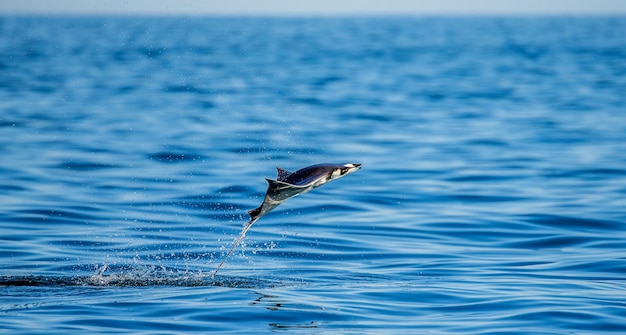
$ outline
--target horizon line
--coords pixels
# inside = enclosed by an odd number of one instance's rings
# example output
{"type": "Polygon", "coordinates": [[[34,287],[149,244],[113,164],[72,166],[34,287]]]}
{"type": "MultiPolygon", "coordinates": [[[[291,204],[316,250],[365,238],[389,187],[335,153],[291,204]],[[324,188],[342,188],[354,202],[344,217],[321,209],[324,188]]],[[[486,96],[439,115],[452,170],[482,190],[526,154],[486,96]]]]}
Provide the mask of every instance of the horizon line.
{"type": "Polygon", "coordinates": [[[300,11],[287,12],[279,11],[264,11],[260,12],[246,11],[207,11],[203,12],[175,11],[132,11],[100,10],[91,11],[87,10],[57,10],[53,11],[45,10],[0,10],[0,16],[69,16],[74,17],[87,16],[154,17],[218,17],[222,18],[235,17],[301,18],[331,18],[404,17],[626,17],[626,11],[534,11],[445,11],[429,11],[411,12],[389,11],[385,12],[375,11],[339,11],[335,12],[319,11],[312,11],[308,12],[300,11]]]}

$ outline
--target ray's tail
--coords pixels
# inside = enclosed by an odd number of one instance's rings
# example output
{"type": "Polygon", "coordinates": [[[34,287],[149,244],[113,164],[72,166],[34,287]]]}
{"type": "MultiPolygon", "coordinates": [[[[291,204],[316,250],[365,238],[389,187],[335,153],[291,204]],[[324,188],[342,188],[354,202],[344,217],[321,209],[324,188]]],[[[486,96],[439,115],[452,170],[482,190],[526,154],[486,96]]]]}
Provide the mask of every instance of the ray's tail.
{"type": "Polygon", "coordinates": [[[241,242],[245,236],[247,232],[251,227],[259,218],[257,215],[257,217],[253,216],[252,212],[259,211],[256,213],[260,212],[260,207],[256,209],[249,211],[251,218],[246,225],[240,234],[238,238],[234,241],[232,246],[222,261],[213,273],[212,276],[214,278],[225,262],[227,260],[234,250],[241,242]]]}

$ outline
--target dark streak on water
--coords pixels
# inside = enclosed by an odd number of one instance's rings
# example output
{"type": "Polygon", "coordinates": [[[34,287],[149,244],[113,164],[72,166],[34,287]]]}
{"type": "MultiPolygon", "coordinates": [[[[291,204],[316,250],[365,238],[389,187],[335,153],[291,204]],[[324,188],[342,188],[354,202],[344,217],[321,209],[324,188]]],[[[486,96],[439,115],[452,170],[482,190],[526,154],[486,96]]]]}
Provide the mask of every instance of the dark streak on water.
{"type": "Polygon", "coordinates": [[[92,18],[1,17],[0,28],[0,328],[14,334],[48,333],[266,333],[278,331],[321,334],[354,333],[499,333],[542,334],[626,332],[626,108],[626,20],[622,17],[572,18],[345,18],[323,19],[234,18],[92,18]],[[246,210],[257,207],[276,165],[293,170],[320,162],[363,162],[363,170],[285,203],[258,222],[215,279],[210,275],[247,220],[246,210]]]}

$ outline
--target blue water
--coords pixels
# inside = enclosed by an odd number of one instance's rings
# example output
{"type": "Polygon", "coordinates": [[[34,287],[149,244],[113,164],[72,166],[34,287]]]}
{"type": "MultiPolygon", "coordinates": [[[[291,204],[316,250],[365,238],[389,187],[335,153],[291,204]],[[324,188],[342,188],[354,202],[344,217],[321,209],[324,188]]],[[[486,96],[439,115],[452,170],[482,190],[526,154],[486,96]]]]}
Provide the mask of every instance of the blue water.
{"type": "Polygon", "coordinates": [[[123,333],[145,334],[221,332],[225,333],[380,334],[418,333],[451,334],[580,334],[626,332],[626,17],[570,18],[273,18],[1,17],[0,26],[0,329],[12,334],[123,333]],[[362,170],[288,201],[257,222],[215,278],[211,275],[248,219],[246,211],[259,205],[276,165],[291,170],[322,162],[363,164],[362,170]]]}

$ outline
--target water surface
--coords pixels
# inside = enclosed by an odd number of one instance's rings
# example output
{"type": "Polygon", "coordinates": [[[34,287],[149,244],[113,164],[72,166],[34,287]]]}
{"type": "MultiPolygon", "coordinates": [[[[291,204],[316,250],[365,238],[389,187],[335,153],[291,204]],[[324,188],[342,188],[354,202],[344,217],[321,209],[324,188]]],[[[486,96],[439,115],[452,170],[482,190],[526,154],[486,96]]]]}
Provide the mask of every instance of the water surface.
{"type": "Polygon", "coordinates": [[[626,331],[626,255],[624,251],[626,212],[626,20],[622,17],[572,18],[272,18],[2,17],[0,29],[0,328],[14,334],[85,332],[90,333],[132,332],[139,334],[228,332],[239,333],[464,333],[578,334],[626,331]],[[215,278],[211,275],[248,218],[245,212],[259,205],[276,165],[291,170],[322,162],[363,164],[361,171],[288,201],[260,220],[215,278]]]}

